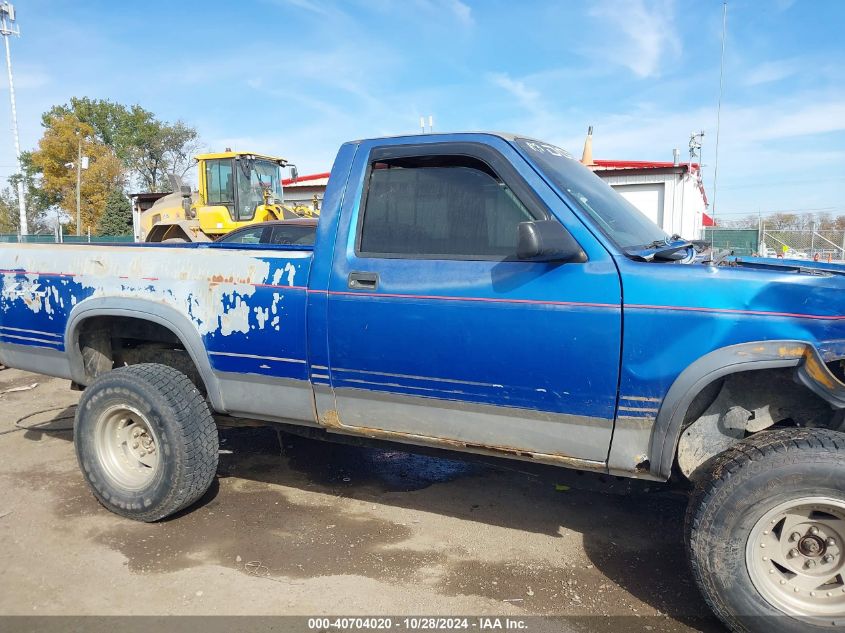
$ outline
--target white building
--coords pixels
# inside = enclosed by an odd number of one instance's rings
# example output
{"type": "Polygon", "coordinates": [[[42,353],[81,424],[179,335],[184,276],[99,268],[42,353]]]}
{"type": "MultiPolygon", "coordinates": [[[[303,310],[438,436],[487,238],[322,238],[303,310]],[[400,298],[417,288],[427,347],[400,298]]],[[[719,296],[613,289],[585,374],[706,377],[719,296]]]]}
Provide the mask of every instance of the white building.
{"type": "Polygon", "coordinates": [[[688,239],[701,238],[703,226],[710,226],[712,222],[706,212],[708,203],[701,178],[700,168],[697,163],[614,160],[602,160],[596,159],[590,168],[629,201],[671,236],[677,234],[688,239]]]}

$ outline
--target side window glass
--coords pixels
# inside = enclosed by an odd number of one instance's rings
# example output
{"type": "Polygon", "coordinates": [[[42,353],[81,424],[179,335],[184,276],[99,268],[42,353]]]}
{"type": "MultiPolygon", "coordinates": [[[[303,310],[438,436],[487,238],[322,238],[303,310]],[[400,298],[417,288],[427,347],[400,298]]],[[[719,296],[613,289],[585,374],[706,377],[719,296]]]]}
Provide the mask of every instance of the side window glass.
{"type": "Polygon", "coordinates": [[[239,231],[235,234],[223,240],[228,243],[247,244],[257,244],[262,243],[262,236],[266,228],[258,226],[247,230],[239,231]]]}
{"type": "Polygon", "coordinates": [[[375,163],[371,169],[358,249],[363,254],[398,256],[416,256],[467,259],[505,258],[515,256],[519,223],[536,219],[491,168],[479,160],[461,156],[405,158],[375,163]]]}
{"type": "Polygon", "coordinates": [[[276,225],[273,230],[271,241],[272,244],[284,245],[289,244],[294,245],[313,246],[316,234],[316,227],[308,226],[284,225],[276,225]]]}
{"type": "Polygon", "coordinates": [[[231,160],[227,159],[220,159],[206,161],[206,179],[208,191],[208,197],[207,204],[212,205],[218,205],[220,204],[230,206],[234,204],[234,185],[231,160]]]}

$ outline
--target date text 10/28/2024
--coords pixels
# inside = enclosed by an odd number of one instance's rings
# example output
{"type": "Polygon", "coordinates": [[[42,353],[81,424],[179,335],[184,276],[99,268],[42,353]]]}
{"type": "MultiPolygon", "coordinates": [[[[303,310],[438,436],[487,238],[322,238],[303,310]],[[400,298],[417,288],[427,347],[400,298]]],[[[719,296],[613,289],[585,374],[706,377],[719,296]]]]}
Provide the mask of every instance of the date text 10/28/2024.
{"type": "Polygon", "coordinates": [[[312,631],[347,630],[420,630],[435,631],[458,630],[527,630],[528,626],[525,620],[520,618],[479,616],[470,618],[466,617],[403,617],[399,618],[383,617],[325,617],[308,619],[308,630],[312,631]]]}

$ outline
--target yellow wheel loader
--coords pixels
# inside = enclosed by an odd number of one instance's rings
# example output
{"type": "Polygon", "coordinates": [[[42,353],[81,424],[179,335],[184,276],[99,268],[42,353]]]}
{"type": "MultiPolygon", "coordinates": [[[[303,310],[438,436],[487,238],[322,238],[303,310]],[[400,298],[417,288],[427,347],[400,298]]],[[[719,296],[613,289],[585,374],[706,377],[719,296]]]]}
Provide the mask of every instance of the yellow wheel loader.
{"type": "MultiPolygon", "coordinates": [[[[282,205],[283,195],[281,169],[289,164],[285,159],[252,153],[227,151],[197,155],[198,169],[198,191],[194,192],[186,185],[158,200],[140,216],[141,240],[147,242],[187,242],[210,241],[239,227],[265,221],[301,217],[282,205]]],[[[295,167],[291,166],[295,178],[295,167]]]]}

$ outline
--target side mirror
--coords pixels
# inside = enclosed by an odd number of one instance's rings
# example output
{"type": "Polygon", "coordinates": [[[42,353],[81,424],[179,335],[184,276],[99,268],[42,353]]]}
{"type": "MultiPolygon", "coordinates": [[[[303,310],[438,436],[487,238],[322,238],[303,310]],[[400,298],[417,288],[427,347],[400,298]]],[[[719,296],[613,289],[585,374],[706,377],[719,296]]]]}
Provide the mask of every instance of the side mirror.
{"type": "Polygon", "coordinates": [[[192,194],[191,193],[191,187],[187,185],[182,185],[180,188],[180,192],[182,197],[185,198],[190,198],[192,194]]]}
{"type": "Polygon", "coordinates": [[[290,169],[290,179],[294,181],[298,181],[298,170],[296,166],[297,165],[289,165],[290,169]]]}
{"type": "Polygon", "coordinates": [[[527,261],[573,263],[582,263],[587,261],[586,253],[563,226],[556,220],[539,220],[519,223],[518,230],[517,257],[521,260],[527,261]]]}

